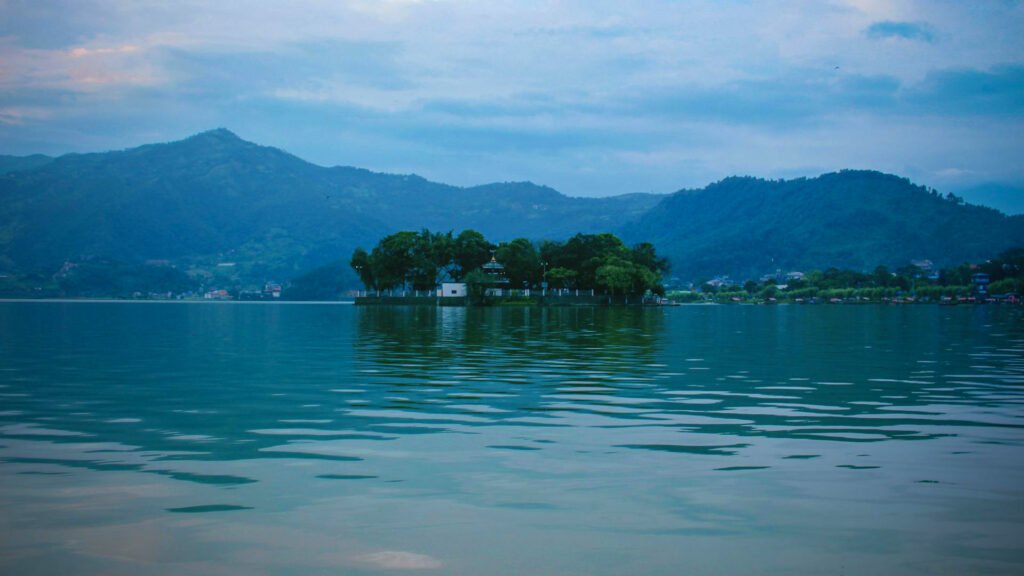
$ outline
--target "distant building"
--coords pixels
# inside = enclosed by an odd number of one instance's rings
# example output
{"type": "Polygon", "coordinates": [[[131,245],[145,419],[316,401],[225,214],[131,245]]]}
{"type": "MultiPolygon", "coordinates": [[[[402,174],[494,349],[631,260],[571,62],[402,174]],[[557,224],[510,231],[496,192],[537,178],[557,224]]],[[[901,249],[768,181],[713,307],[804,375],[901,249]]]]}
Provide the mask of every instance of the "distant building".
{"type": "Polygon", "coordinates": [[[990,282],[990,278],[989,274],[980,272],[972,275],[972,285],[976,294],[983,295],[987,294],[987,287],[990,282]]]}
{"type": "Polygon", "coordinates": [[[497,261],[492,251],[492,257],[490,261],[482,266],[483,272],[488,275],[490,287],[486,289],[485,294],[489,296],[502,296],[504,289],[508,286],[509,281],[505,276],[504,271],[505,267],[497,261]]]}
{"type": "Polygon", "coordinates": [[[466,283],[442,283],[438,293],[438,297],[466,297],[468,293],[466,283]]]}
{"type": "Polygon", "coordinates": [[[934,265],[932,261],[927,259],[912,260],[910,264],[925,273],[930,273],[934,270],[934,265]]]}
{"type": "Polygon", "coordinates": [[[267,298],[280,298],[282,291],[281,285],[272,281],[268,281],[265,285],[263,292],[263,296],[267,298]]]}

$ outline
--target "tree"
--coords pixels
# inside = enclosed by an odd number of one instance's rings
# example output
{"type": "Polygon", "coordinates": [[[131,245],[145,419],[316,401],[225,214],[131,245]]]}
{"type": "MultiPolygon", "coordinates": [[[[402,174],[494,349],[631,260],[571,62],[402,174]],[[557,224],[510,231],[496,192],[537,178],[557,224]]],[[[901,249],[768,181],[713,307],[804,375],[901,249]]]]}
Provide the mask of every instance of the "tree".
{"type": "Polygon", "coordinates": [[[1003,267],[1009,276],[1018,276],[1024,273],[1024,248],[1014,248],[1005,251],[999,255],[998,260],[1002,262],[1003,267]]]}
{"type": "Polygon", "coordinates": [[[545,240],[540,243],[539,253],[540,259],[548,264],[549,268],[559,268],[572,269],[564,256],[564,245],[560,242],[549,240],[545,240]]]}
{"type": "Polygon", "coordinates": [[[418,242],[418,233],[409,231],[403,231],[388,236],[381,240],[372,251],[370,256],[374,275],[378,288],[387,289],[405,285],[416,263],[416,249],[418,242]]]}
{"type": "Polygon", "coordinates": [[[641,294],[649,291],[663,296],[665,292],[664,287],[660,284],[661,277],[659,273],[642,266],[634,265],[633,272],[634,277],[633,284],[633,289],[635,294],[641,294]]]}
{"type": "Polygon", "coordinates": [[[893,282],[893,276],[889,271],[887,267],[883,265],[879,265],[875,269],[872,275],[872,279],[875,285],[879,287],[889,287],[893,282]]]}
{"type": "Polygon", "coordinates": [[[567,263],[577,272],[578,278],[577,282],[579,287],[585,289],[595,288],[597,284],[596,277],[596,269],[603,265],[607,258],[613,256],[625,259],[629,258],[629,252],[620,239],[608,233],[600,234],[577,234],[566,242],[561,255],[562,261],[567,263]]]}
{"type": "Polygon", "coordinates": [[[577,273],[573,270],[562,267],[548,269],[547,276],[549,284],[552,288],[572,288],[576,287],[576,283],[577,273]]]}
{"type": "Polygon", "coordinates": [[[943,269],[940,273],[939,284],[945,286],[951,285],[956,286],[970,285],[971,281],[971,277],[973,272],[969,264],[963,264],[952,269],[943,269]]]}
{"type": "MultiPolygon", "coordinates": [[[[544,268],[548,268],[547,277],[553,287],[590,289],[600,287],[615,294],[640,294],[649,290],[661,294],[665,291],[660,284],[662,272],[668,269],[668,261],[658,256],[652,244],[642,243],[628,249],[614,234],[577,234],[564,244],[550,241],[542,242],[540,249],[527,238],[519,238],[500,245],[495,252],[512,287],[535,287],[543,277],[544,268]]],[[[444,276],[467,282],[470,273],[481,268],[491,257],[493,246],[477,231],[467,229],[454,238],[452,232],[434,234],[425,229],[419,232],[403,231],[389,235],[380,240],[369,254],[359,247],[353,254],[350,262],[367,288],[385,289],[411,284],[415,290],[432,290],[444,276]]]]}
{"type": "Polygon", "coordinates": [[[631,259],[633,263],[659,273],[664,273],[668,272],[670,268],[668,260],[663,257],[658,257],[654,247],[650,242],[644,242],[634,246],[632,250],[632,255],[631,259]]]}
{"type": "Polygon", "coordinates": [[[413,265],[409,273],[414,290],[432,290],[437,286],[440,272],[447,267],[452,260],[453,250],[453,244],[451,233],[432,233],[424,228],[417,237],[413,252],[413,265]]]}
{"type": "Polygon", "coordinates": [[[624,258],[610,255],[595,272],[596,285],[605,287],[610,293],[626,295],[647,293],[647,290],[661,292],[658,284],[659,276],[657,272],[641,265],[636,264],[624,258]]]}
{"type": "Polygon", "coordinates": [[[542,274],[542,268],[537,250],[531,242],[524,238],[518,238],[509,243],[503,243],[498,246],[495,257],[505,268],[505,274],[513,288],[530,287],[537,284],[542,274]]]}
{"type": "Polygon", "coordinates": [[[634,273],[634,267],[632,263],[621,258],[611,257],[602,265],[595,270],[595,281],[597,285],[606,288],[609,293],[614,294],[626,294],[633,291],[634,273]]]}
{"type": "Polygon", "coordinates": [[[468,273],[480,267],[491,259],[491,251],[495,248],[480,232],[470,229],[461,232],[454,240],[452,248],[452,264],[449,274],[455,281],[464,280],[468,273]]]}
{"type": "Polygon", "coordinates": [[[1021,280],[1012,278],[1007,278],[991,283],[988,287],[988,292],[992,294],[999,294],[1018,293],[1024,284],[1021,280]]]}
{"type": "Polygon", "coordinates": [[[486,291],[494,286],[494,282],[493,278],[478,268],[466,274],[464,280],[467,286],[467,292],[470,304],[476,305],[488,303],[489,298],[486,291]]]}
{"type": "Polygon", "coordinates": [[[361,247],[355,250],[350,261],[350,265],[356,272],[366,289],[372,290],[377,288],[373,270],[373,266],[369,254],[361,247]]]}

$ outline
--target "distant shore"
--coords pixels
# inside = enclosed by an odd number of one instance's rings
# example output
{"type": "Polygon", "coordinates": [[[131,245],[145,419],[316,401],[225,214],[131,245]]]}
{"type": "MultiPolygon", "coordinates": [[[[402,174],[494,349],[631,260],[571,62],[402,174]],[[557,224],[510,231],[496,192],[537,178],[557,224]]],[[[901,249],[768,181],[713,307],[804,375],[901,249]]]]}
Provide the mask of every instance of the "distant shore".
{"type": "Polygon", "coordinates": [[[602,303],[598,302],[576,303],[555,302],[547,303],[518,301],[500,302],[482,305],[463,305],[439,304],[435,301],[401,301],[397,298],[384,302],[357,302],[353,300],[221,300],[185,299],[70,298],[0,298],[0,303],[144,304],[252,305],[330,305],[378,307],[395,307],[404,306],[450,308],[550,308],[554,307],[571,308],[596,307],[605,308],[659,308],[715,306],[772,307],[784,306],[808,307],[827,306],[918,306],[935,305],[947,307],[964,306],[1022,306],[1021,302],[987,300],[951,303],[931,300],[919,301],[803,302],[719,302],[713,301],[671,302],[659,304],[621,303],[602,303]]]}
{"type": "Polygon", "coordinates": [[[354,300],[321,301],[275,300],[216,300],[194,299],[139,299],[97,298],[68,298],[0,298],[0,303],[16,303],[20,302],[31,303],[120,303],[143,304],[196,304],[211,305],[220,304],[243,305],[274,305],[278,304],[293,305],[305,304],[322,305],[354,305],[354,300]]]}

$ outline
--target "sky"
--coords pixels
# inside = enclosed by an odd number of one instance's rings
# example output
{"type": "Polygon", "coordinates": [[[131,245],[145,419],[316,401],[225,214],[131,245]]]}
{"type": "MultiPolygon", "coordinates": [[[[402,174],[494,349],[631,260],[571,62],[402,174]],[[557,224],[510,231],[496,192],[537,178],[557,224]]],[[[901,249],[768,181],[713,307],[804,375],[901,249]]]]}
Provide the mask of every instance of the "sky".
{"type": "Polygon", "coordinates": [[[855,167],[895,173],[946,193],[983,188],[991,203],[1024,204],[1024,2],[1004,0],[814,0],[482,1],[436,0],[182,1],[0,0],[0,155],[102,151],[182,138],[221,126],[250,141],[281,148],[317,164],[356,166],[389,173],[412,173],[457,186],[502,181],[533,181],[576,197],[699,188],[732,174],[784,179],[855,167]]]}

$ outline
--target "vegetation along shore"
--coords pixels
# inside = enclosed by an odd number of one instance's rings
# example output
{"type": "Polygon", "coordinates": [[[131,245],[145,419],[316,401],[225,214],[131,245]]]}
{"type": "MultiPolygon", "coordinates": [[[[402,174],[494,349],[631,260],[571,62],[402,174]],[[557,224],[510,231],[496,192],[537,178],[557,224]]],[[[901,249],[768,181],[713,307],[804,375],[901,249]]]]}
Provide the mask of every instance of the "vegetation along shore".
{"type": "Polygon", "coordinates": [[[535,243],[523,238],[494,245],[477,231],[437,233],[403,231],[383,238],[370,252],[358,247],[349,262],[367,288],[357,298],[357,303],[372,304],[420,303],[475,304],[587,304],[768,303],[792,302],[797,304],[886,302],[890,303],[935,302],[946,304],[975,303],[1019,303],[1024,283],[1024,249],[1011,249],[980,265],[966,264],[937,271],[929,260],[916,261],[893,271],[880,264],[870,273],[831,268],[806,272],[782,271],[734,284],[728,277],[715,278],[684,289],[666,290],[661,278],[670,270],[668,261],[658,256],[652,244],[642,243],[629,248],[613,234],[578,234],[564,243],[551,241],[535,243]]]}

